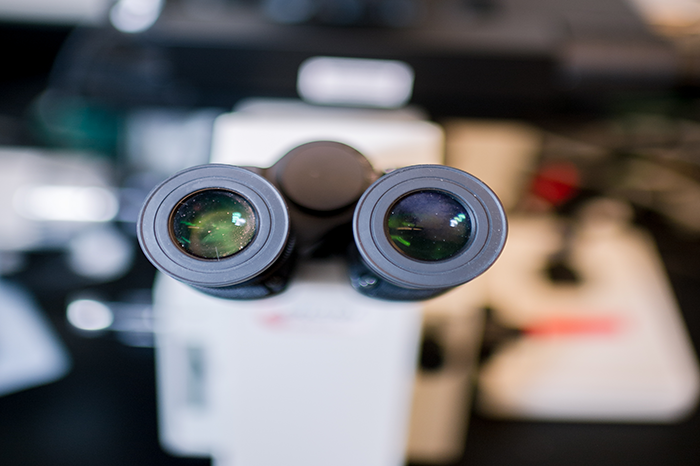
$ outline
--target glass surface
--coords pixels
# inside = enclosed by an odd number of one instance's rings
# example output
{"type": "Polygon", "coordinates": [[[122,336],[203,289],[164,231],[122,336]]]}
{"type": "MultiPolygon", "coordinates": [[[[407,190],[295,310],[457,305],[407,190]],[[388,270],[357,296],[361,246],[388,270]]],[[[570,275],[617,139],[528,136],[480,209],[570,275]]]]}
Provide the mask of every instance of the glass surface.
{"type": "Polygon", "coordinates": [[[399,199],[390,209],[385,222],[387,236],[394,247],[408,257],[419,260],[428,261],[437,261],[449,258],[457,254],[464,249],[470,239],[472,227],[470,218],[465,207],[452,196],[442,191],[425,190],[411,193],[399,199]]]}
{"type": "Polygon", "coordinates": [[[170,220],[171,236],[177,246],[187,253],[198,258],[216,260],[230,256],[244,249],[254,238],[256,230],[256,217],[254,209],[248,201],[241,196],[227,190],[206,190],[195,193],[181,201],[174,209],[170,220]]]}

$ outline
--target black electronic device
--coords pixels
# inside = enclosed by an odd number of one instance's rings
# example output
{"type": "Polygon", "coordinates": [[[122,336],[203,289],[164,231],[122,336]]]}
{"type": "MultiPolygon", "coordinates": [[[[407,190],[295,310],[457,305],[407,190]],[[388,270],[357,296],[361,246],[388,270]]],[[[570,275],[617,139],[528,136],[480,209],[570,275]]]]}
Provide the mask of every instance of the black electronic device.
{"type": "Polygon", "coordinates": [[[347,145],[329,141],[315,141],[296,147],[268,169],[244,168],[222,164],[208,164],[184,170],[159,185],[148,197],[139,217],[138,238],[148,259],[164,273],[211,295],[233,299],[256,299],[282,292],[291,275],[295,261],[319,253],[348,255],[350,281],[357,290],[371,297],[395,300],[417,300],[430,298],[479,276],[497,259],[505,243],[507,225],[504,211],[496,195],[480,180],[460,170],[440,165],[417,165],[402,168],[380,176],[359,152],[347,145]]]}

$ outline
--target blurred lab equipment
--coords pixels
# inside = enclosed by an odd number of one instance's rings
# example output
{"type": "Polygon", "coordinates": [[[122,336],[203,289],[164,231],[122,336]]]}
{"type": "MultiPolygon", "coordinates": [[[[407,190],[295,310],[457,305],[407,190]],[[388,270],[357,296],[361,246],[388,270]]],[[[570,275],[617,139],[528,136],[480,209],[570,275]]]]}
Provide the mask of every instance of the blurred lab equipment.
{"type": "Polygon", "coordinates": [[[504,325],[524,330],[523,335],[505,343],[484,362],[479,377],[478,404],[481,411],[493,416],[598,421],[675,422],[687,418],[696,408],[700,391],[700,371],[696,356],[653,244],[645,234],[629,224],[624,212],[626,206],[611,200],[598,200],[588,206],[571,239],[557,233],[562,229],[552,217],[513,218],[513,230],[505,254],[489,276],[489,303],[497,320],[504,325]],[[547,261],[560,248],[567,248],[565,260],[575,275],[567,279],[560,273],[552,278],[546,275],[547,261]]]}
{"type": "MultiPolygon", "coordinates": [[[[341,78],[356,84],[367,78],[357,67],[350,76],[327,58],[388,60],[381,79],[400,78],[379,97],[387,98],[405,87],[406,71],[390,63],[401,62],[412,68],[415,83],[409,102],[427,108],[433,115],[472,116],[536,116],[568,107],[586,110],[623,99],[667,91],[678,77],[677,58],[672,45],[657,36],[633,6],[624,0],[575,1],[521,0],[464,1],[460,0],[385,0],[223,1],[173,0],[163,3],[149,0],[141,3],[143,11],[160,11],[150,27],[130,29],[115,21],[115,11],[127,11],[134,1],[118,1],[112,12],[112,28],[84,27],[75,31],[55,65],[50,85],[53,90],[123,106],[146,105],[198,107],[231,107],[242,99],[259,96],[293,98],[310,87],[297,79],[301,72],[325,73],[313,86],[322,94],[328,84],[341,78]]],[[[401,98],[393,97],[394,107],[404,103],[401,98]]],[[[372,94],[354,92],[355,97],[366,98],[372,94]]],[[[325,95],[316,94],[312,97],[324,101],[325,95]]]]}
{"type": "Polygon", "coordinates": [[[66,375],[70,368],[71,360],[64,346],[49,323],[26,290],[19,286],[0,280],[0,396],[57,380],[66,375]]]}
{"type": "MultiPolygon", "coordinates": [[[[15,257],[15,268],[21,267],[21,254],[33,251],[52,250],[64,251],[71,269],[77,274],[99,282],[114,279],[127,272],[132,263],[134,252],[133,244],[124,234],[110,223],[117,218],[119,207],[119,192],[114,186],[112,167],[108,162],[88,153],[65,151],[48,151],[35,148],[15,147],[0,148],[0,194],[9,201],[0,205],[0,213],[5,220],[0,227],[0,254],[15,257]]],[[[12,271],[6,268],[5,273],[12,271]]]]}

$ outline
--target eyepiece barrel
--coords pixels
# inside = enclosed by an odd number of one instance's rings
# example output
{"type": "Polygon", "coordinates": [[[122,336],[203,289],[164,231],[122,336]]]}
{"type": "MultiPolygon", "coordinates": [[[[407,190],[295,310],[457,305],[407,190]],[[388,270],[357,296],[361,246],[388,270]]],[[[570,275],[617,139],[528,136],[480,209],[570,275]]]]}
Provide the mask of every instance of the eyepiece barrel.
{"type": "MultiPolygon", "coordinates": [[[[366,190],[356,207],[353,223],[355,243],[360,256],[369,271],[395,287],[413,290],[433,290],[437,293],[472,280],[490,267],[499,256],[504,246],[507,233],[507,223],[504,209],[494,192],[474,176],[455,168],[438,165],[415,165],[395,170],[382,177],[366,190]]],[[[370,287],[359,287],[359,291],[366,292],[370,287]]],[[[393,296],[377,296],[391,299],[393,296]]]]}
{"type": "Polygon", "coordinates": [[[251,281],[266,275],[285,252],[290,236],[290,222],[287,207],[281,194],[269,181],[249,170],[229,165],[209,164],[185,170],[168,179],[152,191],[142,209],[137,224],[138,239],[147,258],[161,271],[174,278],[203,290],[212,289],[212,294],[227,295],[221,290],[243,284],[250,285],[251,281]]]}

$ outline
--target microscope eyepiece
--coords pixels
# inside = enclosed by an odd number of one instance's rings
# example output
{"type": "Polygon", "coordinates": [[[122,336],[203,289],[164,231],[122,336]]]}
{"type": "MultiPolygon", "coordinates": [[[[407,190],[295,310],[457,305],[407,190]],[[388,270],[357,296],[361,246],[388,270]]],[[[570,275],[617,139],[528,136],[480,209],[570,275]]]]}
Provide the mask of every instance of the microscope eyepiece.
{"type": "Polygon", "coordinates": [[[426,299],[469,281],[481,274],[495,262],[504,247],[507,231],[506,214],[495,193],[476,177],[455,168],[439,165],[416,165],[395,170],[383,176],[368,188],[358,202],[353,220],[353,230],[358,260],[351,269],[353,287],[372,297],[401,300],[426,299]]]}
{"type": "Polygon", "coordinates": [[[247,169],[224,164],[208,164],[187,169],[166,180],[152,191],[141,210],[137,227],[138,239],[147,258],[165,274],[215,296],[237,299],[249,299],[262,297],[279,292],[287,281],[287,275],[290,271],[293,245],[290,239],[290,220],[286,203],[277,189],[263,177],[247,169]]]}
{"type": "Polygon", "coordinates": [[[320,250],[346,254],[351,284],[364,295],[389,300],[418,300],[430,298],[471,280],[487,270],[499,256],[505,244],[507,225],[504,210],[495,194],[482,182],[466,172],[442,165],[417,165],[401,168],[380,176],[360,153],[341,143],[319,141],[294,148],[272,167],[256,171],[230,165],[210,164],[184,170],[160,184],[149,196],[140,214],[137,229],[139,241],[146,256],[159,270],[210,295],[233,299],[256,299],[282,292],[292,275],[296,256],[307,258],[320,250]]]}

